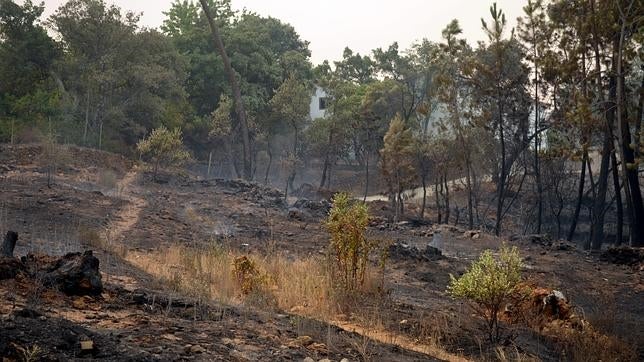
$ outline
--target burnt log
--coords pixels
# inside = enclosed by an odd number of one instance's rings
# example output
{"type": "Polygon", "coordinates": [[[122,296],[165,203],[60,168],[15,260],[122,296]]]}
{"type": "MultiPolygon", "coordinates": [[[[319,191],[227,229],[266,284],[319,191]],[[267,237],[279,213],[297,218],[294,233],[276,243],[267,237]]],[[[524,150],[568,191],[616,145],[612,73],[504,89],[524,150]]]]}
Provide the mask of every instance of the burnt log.
{"type": "Polygon", "coordinates": [[[6,257],[10,258],[13,257],[13,253],[16,243],[17,243],[18,235],[16,232],[12,231],[8,231],[4,238],[3,242],[0,248],[0,256],[6,257]]]}
{"type": "Polygon", "coordinates": [[[83,253],[69,253],[62,257],[58,258],[43,256],[37,256],[30,254],[22,258],[22,262],[26,267],[28,273],[33,277],[41,281],[45,286],[58,289],[68,295],[101,295],[103,288],[101,275],[99,271],[99,260],[93,255],[92,251],[87,251],[83,253]]]}

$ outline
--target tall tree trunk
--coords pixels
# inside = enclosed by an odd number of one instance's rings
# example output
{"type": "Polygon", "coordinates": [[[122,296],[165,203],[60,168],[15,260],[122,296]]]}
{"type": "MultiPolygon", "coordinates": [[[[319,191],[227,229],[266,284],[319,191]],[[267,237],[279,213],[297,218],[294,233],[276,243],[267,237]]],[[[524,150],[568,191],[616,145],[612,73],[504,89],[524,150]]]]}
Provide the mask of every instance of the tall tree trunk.
{"type": "Polygon", "coordinates": [[[467,170],[466,181],[468,196],[467,204],[468,212],[468,226],[470,230],[474,228],[473,198],[472,175],[472,168],[470,159],[468,154],[466,158],[466,164],[467,170]]]}
{"type": "Polygon", "coordinates": [[[273,157],[273,153],[271,148],[270,141],[269,141],[267,145],[267,151],[269,158],[265,173],[264,183],[267,184],[268,184],[268,180],[270,173],[270,169],[272,165],[273,157]]]}
{"type": "Polygon", "coordinates": [[[626,27],[626,17],[630,12],[633,2],[632,0],[624,13],[620,7],[621,19],[621,28],[617,44],[616,59],[616,94],[615,98],[616,104],[616,111],[620,157],[622,161],[622,174],[631,224],[631,244],[637,246],[644,245],[644,206],[639,183],[638,168],[630,166],[635,164],[634,152],[630,146],[632,142],[626,109],[624,105],[625,91],[622,59],[626,27]]]}
{"type": "Polygon", "coordinates": [[[447,173],[445,173],[443,177],[443,179],[445,190],[445,224],[449,224],[450,212],[450,203],[449,190],[449,186],[447,178],[447,173]]]}
{"type": "Polygon", "coordinates": [[[367,154],[365,160],[365,190],[364,195],[363,202],[366,202],[366,199],[368,195],[369,185],[369,154],[367,150],[367,154]]]}
{"type": "Polygon", "coordinates": [[[617,217],[617,227],[615,244],[620,245],[623,241],[623,208],[620,183],[619,179],[617,158],[616,157],[615,152],[611,152],[612,172],[614,187],[617,211],[616,215],[617,217]]]}
{"type": "Polygon", "coordinates": [[[506,154],[503,123],[502,116],[502,107],[503,106],[499,105],[499,127],[500,137],[501,151],[500,174],[497,184],[497,207],[496,214],[495,235],[499,236],[501,232],[503,212],[503,208],[505,195],[506,169],[506,154]]]}
{"type": "Polygon", "coordinates": [[[216,23],[206,0],[200,0],[205,15],[206,15],[212,34],[214,43],[222,58],[224,69],[226,73],[232,90],[235,109],[237,117],[241,127],[242,143],[243,172],[244,178],[250,180],[252,177],[252,163],[249,130],[244,106],[241,94],[239,83],[226,51],[216,23]]]}
{"type": "Polygon", "coordinates": [[[83,145],[87,147],[87,138],[89,123],[90,102],[90,91],[88,87],[86,94],[85,116],[84,128],[83,137],[83,145]]]}
{"type": "Polygon", "coordinates": [[[419,217],[421,220],[424,219],[424,216],[426,205],[427,188],[426,175],[424,175],[421,179],[422,184],[423,194],[422,204],[419,217]]]}
{"type": "Polygon", "coordinates": [[[326,155],[325,154],[325,159],[323,165],[323,170],[321,178],[321,180],[319,188],[323,188],[327,180],[327,172],[329,165],[329,156],[328,151],[326,155]]]}
{"type": "Polygon", "coordinates": [[[539,152],[540,145],[539,128],[540,121],[539,114],[539,104],[538,81],[539,81],[538,74],[536,67],[536,49],[535,51],[535,97],[534,101],[535,113],[535,123],[534,127],[535,131],[534,144],[535,148],[534,151],[534,164],[535,180],[537,188],[537,201],[538,205],[537,218],[537,234],[541,234],[543,207],[543,187],[541,178],[539,152]]]}
{"type": "Polygon", "coordinates": [[[439,186],[441,183],[439,182],[439,178],[435,178],[434,190],[436,207],[438,215],[437,216],[437,224],[440,224],[442,220],[442,210],[440,202],[439,190],[439,186]]]}
{"type": "MultiPolygon", "coordinates": [[[[596,81],[597,98],[604,104],[604,117],[603,142],[601,158],[600,172],[597,184],[597,191],[593,205],[592,214],[591,237],[585,247],[598,250],[601,246],[604,236],[605,201],[608,182],[608,170],[612,142],[611,129],[614,122],[614,110],[607,104],[602,87],[601,68],[601,58],[599,48],[599,39],[597,33],[595,21],[593,21],[593,47],[595,55],[596,81]]],[[[616,65],[613,58],[612,74],[609,84],[609,99],[614,99],[615,87],[615,77],[616,65]]],[[[595,0],[591,0],[591,11],[595,16],[595,0]]]]}
{"type": "Polygon", "coordinates": [[[577,225],[579,218],[584,195],[584,190],[586,175],[586,168],[588,157],[588,151],[584,148],[581,164],[581,169],[575,209],[567,238],[568,241],[572,241],[574,237],[576,230],[577,225]]]}

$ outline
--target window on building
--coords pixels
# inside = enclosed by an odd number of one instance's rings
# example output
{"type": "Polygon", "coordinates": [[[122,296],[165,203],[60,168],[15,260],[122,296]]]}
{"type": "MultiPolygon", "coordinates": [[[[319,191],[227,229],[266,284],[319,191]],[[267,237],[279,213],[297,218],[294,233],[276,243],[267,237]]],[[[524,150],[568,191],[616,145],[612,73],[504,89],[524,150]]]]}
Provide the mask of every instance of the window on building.
{"type": "Polygon", "coordinates": [[[323,98],[319,98],[319,109],[321,110],[325,110],[327,107],[327,98],[325,97],[321,97],[323,98]]]}

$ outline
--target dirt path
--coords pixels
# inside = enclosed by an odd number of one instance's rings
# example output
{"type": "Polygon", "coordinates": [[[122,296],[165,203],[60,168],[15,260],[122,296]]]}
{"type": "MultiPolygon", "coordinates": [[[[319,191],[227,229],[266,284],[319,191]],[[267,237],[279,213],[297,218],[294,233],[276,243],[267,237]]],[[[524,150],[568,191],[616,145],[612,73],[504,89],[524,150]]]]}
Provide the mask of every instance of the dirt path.
{"type": "Polygon", "coordinates": [[[142,198],[139,197],[133,192],[134,184],[140,174],[138,168],[134,167],[119,181],[116,187],[116,196],[129,202],[117,214],[115,220],[111,221],[104,231],[104,237],[107,242],[111,243],[123,240],[124,234],[132,228],[139,221],[142,210],[147,206],[147,202],[142,198]]]}

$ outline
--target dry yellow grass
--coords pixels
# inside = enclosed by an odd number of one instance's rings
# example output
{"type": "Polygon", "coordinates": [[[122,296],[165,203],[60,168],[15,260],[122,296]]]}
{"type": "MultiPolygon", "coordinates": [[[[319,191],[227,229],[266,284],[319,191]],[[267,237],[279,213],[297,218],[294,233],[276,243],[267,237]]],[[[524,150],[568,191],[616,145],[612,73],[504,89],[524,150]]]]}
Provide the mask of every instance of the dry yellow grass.
{"type": "MultiPolygon", "coordinates": [[[[213,299],[223,303],[236,305],[251,304],[255,307],[274,308],[291,312],[292,314],[324,321],[357,333],[364,337],[364,341],[359,340],[355,342],[357,349],[364,348],[367,355],[369,347],[365,341],[374,341],[391,344],[451,361],[467,361],[465,357],[452,354],[442,349],[439,343],[423,343],[405,336],[387,330],[379,321],[384,310],[364,309],[362,303],[365,299],[351,297],[338,292],[329,276],[328,263],[325,257],[321,256],[300,258],[294,260],[283,255],[249,255],[263,276],[263,286],[253,293],[245,294],[234,273],[233,264],[235,258],[246,255],[238,251],[229,250],[216,246],[200,249],[193,249],[176,246],[172,246],[155,254],[141,253],[131,251],[127,253],[126,259],[143,270],[162,279],[176,291],[198,298],[213,299]],[[350,314],[357,317],[353,323],[337,319],[339,314],[350,314]]],[[[380,268],[371,267],[366,274],[364,285],[359,293],[370,297],[380,295],[382,288],[382,277],[380,268]]]]}

